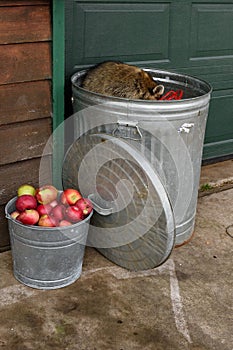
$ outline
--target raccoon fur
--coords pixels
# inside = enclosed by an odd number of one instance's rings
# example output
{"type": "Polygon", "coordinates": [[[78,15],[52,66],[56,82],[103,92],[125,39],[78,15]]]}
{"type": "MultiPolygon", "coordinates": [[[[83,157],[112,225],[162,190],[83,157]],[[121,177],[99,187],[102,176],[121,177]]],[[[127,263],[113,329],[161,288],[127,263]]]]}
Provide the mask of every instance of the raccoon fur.
{"type": "Polygon", "coordinates": [[[108,61],[99,64],[89,69],[85,76],[81,86],[85,89],[97,93],[105,95],[131,99],[154,100],[158,100],[164,92],[164,85],[159,85],[155,82],[150,74],[138,67],[120,62],[108,61]]]}

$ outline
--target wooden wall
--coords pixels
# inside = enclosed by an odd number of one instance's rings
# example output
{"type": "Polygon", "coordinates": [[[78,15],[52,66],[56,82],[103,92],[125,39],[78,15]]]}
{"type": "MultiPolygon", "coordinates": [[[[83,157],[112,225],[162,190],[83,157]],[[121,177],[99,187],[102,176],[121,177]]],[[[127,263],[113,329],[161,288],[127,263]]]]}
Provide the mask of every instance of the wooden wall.
{"type": "Polygon", "coordinates": [[[9,248],[9,236],[4,211],[5,204],[14,196],[19,185],[23,183],[30,183],[36,186],[39,184],[39,170],[40,158],[46,143],[51,133],[51,32],[51,9],[49,0],[5,1],[0,1],[0,155],[0,252],[9,248]]]}

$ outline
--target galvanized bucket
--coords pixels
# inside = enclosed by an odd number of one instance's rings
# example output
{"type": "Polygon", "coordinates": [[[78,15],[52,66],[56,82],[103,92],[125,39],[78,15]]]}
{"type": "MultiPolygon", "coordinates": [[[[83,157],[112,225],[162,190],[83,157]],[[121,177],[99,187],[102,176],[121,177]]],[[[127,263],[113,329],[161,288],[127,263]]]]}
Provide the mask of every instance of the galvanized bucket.
{"type": "Polygon", "coordinates": [[[15,210],[15,203],[17,196],[8,202],[5,208],[5,213],[8,220],[8,224],[10,237],[13,263],[13,272],[16,279],[27,286],[39,289],[54,289],[64,287],[74,282],[79,278],[81,274],[87,236],[88,234],[89,224],[92,213],[84,220],[71,226],[48,228],[36,226],[30,226],[24,225],[17,221],[11,218],[10,213],[15,210]]]}

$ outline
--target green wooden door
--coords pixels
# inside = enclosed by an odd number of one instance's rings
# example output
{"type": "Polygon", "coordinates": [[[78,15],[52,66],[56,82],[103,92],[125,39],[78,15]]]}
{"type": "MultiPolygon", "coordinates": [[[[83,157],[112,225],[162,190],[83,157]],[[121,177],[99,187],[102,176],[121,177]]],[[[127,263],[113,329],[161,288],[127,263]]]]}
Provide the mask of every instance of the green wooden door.
{"type": "Polygon", "coordinates": [[[67,88],[70,84],[70,77],[74,71],[81,69],[102,61],[115,59],[141,66],[162,69],[171,70],[196,76],[209,82],[213,86],[213,91],[207,125],[203,158],[208,159],[233,154],[233,1],[210,0],[174,0],[166,1],[148,0],[144,2],[137,0],[120,1],[114,0],[110,1],[90,0],[68,0],[66,4],[66,74],[67,88]]]}

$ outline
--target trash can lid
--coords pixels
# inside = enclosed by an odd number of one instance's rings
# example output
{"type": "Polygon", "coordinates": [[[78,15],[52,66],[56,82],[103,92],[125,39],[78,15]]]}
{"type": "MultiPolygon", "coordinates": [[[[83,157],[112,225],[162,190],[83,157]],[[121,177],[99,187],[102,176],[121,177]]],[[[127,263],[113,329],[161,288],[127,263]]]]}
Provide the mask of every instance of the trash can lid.
{"type": "Polygon", "coordinates": [[[95,247],[108,258],[117,264],[130,270],[141,270],[153,268],[163,263],[169,256],[173,248],[175,240],[175,225],[173,211],[166,191],[155,170],[147,159],[131,144],[123,139],[105,134],[85,134],[75,141],[68,150],[64,158],[62,179],[64,188],[78,188],[84,197],[88,197],[92,200],[95,211],[90,224],[87,245],[95,247]]]}

